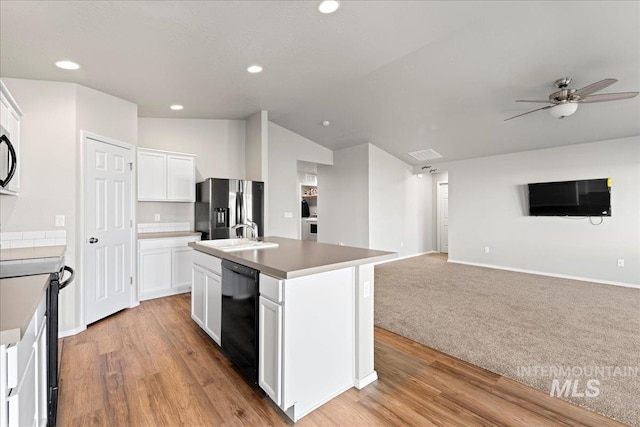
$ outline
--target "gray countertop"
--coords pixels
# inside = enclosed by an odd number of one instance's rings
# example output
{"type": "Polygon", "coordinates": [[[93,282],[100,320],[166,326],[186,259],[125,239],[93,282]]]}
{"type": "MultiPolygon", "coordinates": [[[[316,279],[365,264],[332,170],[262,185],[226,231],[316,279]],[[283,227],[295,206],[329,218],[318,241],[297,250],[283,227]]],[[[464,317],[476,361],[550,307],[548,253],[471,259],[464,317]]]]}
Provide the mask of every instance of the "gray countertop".
{"type": "Polygon", "coordinates": [[[5,261],[10,261],[28,259],[51,258],[57,258],[63,256],[66,249],[66,245],[60,245],[58,246],[50,246],[34,247],[10,249],[4,249],[0,250],[0,260],[5,261]]]}
{"type": "Polygon", "coordinates": [[[49,282],[49,274],[29,276],[4,279],[0,279],[0,345],[5,345],[19,342],[22,338],[39,304],[47,289],[49,282]]]}
{"type": "Polygon", "coordinates": [[[138,239],[150,239],[171,238],[182,237],[201,236],[201,232],[189,232],[185,231],[183,232],[158,232],[138,233],[137,235],[138,239]]]}
{"type": "Polygon", "coordinates": [[[396,258],[398,253],[343,246],[278,237],[264,237],[262,241],[279,243],[278,248],[271,248],[233,252],[225,252],[203,245],[198,242],[192,242],[188,245],[201,252],[254,268],[266,274],[277,278],[288,279],[330,271],[359,265],[375,263],[396,258]]]}

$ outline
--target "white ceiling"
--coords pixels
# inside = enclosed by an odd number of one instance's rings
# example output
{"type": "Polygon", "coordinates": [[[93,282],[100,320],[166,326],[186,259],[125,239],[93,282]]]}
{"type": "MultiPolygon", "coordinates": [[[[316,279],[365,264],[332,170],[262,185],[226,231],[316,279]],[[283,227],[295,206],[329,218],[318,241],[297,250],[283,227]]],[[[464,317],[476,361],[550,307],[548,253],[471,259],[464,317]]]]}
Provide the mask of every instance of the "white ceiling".
{"type": "Polygon", "coordinates": [[[554,90],[553,81],[564,76],[573,76],[572,87],[579,88],[608,77],[621,80],[601,93],[639,90],[640,86],[640,2],[586,1],[491,2],[477,1],[343,1],[340,9],[330,16],[317,13],[317,1],[115,2],[17,1],[0,1],[0,75],[7,77],[75,82],[138,103],[140,117],[243,119],[259,110],[268,110],[270,120],[331,149],[369,142],[409,163],[419,164],[405,153],[433,147],[447,161],[630,136],[640,135],[640,97],[621,101],[582,105],[575,115],[559,121],[543,111],[507,122],[502,119],[543,106],[513,102],[517,99],[545,99],[554,90]],[[65,58],[79,62],[83,68],[75,72],[59,70],[52,63],[65,58]],[[254,62],[263,65],[264,73],[250,76],[245,69],[254,62]],[[174,102],[186,106],[180,113],[167,109],[174,102]],[[322,127],[322,120],[330,120],[331,127],[322,127]]]}

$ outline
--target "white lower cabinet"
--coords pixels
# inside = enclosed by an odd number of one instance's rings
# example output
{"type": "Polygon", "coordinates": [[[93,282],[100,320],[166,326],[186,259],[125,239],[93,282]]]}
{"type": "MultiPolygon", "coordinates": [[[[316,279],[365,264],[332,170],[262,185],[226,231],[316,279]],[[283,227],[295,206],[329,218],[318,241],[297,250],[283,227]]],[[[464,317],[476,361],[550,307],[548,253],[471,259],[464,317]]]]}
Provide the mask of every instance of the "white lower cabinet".
{"type": "Polygon", "coordinates": [[[346,268],[285,280],[277,279],[264,274],[260,275],[259,320],[259,348],[258,383],[268,396],[295,422],[338,394],[354,386],[355,339],[354,334],[354,269],[346,268]]]}
{"type": "Polygon", "coordinates": [[[199,326],[204,327],[205,301],[206,272],[207,271],[197,266],[193,266],[192,271],[192,280],[191,301],[192,305],[191,314],[193,318],[199,326]]]}
{"type": "Polygon", "coordinates": [[[221,260],[215,257],[211,256],[195,251],[193,256],[192,277],[192,317],[201,328],[219,345],[221,345],[222,298],[221,273],[221,260]]]}
{"type": "Polygon", "coordinates": [[[272,400],[280,407],[282,401],[281,387],[282,379],[282,305],[273,302],[262,296],[259,299],[259,358],[258,377],[259,385],[272,400]]]}
{"type": "Polygon", "coordinates": [[[221,340],[221,324],[222,298],[221,277],[213,273],[207,273],[205,276],[205,316],[204,329],[220,346],[221,340]]]}
{"type": "Polygon", "coordinates": [[[144,300],[187,292],[191,289],[191,270],[193,249],[188,246],[189,242],[201,240],[199,236],[186,236],[186,237],[151,239],[139,239],[138,273],[139,299],[144,300]]]}
{"type": "Polygon", "coordinates": [[[47,426],[47,401],[48,395],[47,384],[46,355],[47,351],[45,315],[45,295],[42,300],[20,342],[6,346],[0,346],[0,427],[47,426]]]}

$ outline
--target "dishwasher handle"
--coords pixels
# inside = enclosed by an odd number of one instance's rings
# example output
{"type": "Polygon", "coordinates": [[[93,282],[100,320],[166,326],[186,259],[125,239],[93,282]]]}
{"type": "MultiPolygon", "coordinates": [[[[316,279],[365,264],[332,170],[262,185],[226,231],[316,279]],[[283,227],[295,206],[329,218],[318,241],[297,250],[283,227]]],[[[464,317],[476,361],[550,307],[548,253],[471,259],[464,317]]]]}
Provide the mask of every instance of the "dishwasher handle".
{"type": "Polygon", "coordinates": [[[257,280],[259,276],[259,271],[250,267],[239,264],[226,260],[222,260],[222,268],[224,274],[224,270],[227,270],[233,273],[248,277],[254,280],[257,280]]]}

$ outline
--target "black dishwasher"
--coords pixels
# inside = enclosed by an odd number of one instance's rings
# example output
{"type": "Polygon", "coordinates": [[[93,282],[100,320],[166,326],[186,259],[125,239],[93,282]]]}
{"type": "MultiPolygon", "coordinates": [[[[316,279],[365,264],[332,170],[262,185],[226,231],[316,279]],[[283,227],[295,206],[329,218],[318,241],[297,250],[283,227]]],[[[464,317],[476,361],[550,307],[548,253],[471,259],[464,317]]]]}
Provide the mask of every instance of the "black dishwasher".
{"type": "Polygon", "coordinates": [[[221,348],[223,353],[252,384],[257,384],[258,370],[258,307],[259,285],[259,271],[227,260],[222,260],[222,313],[221,336],[221,348]]]}

